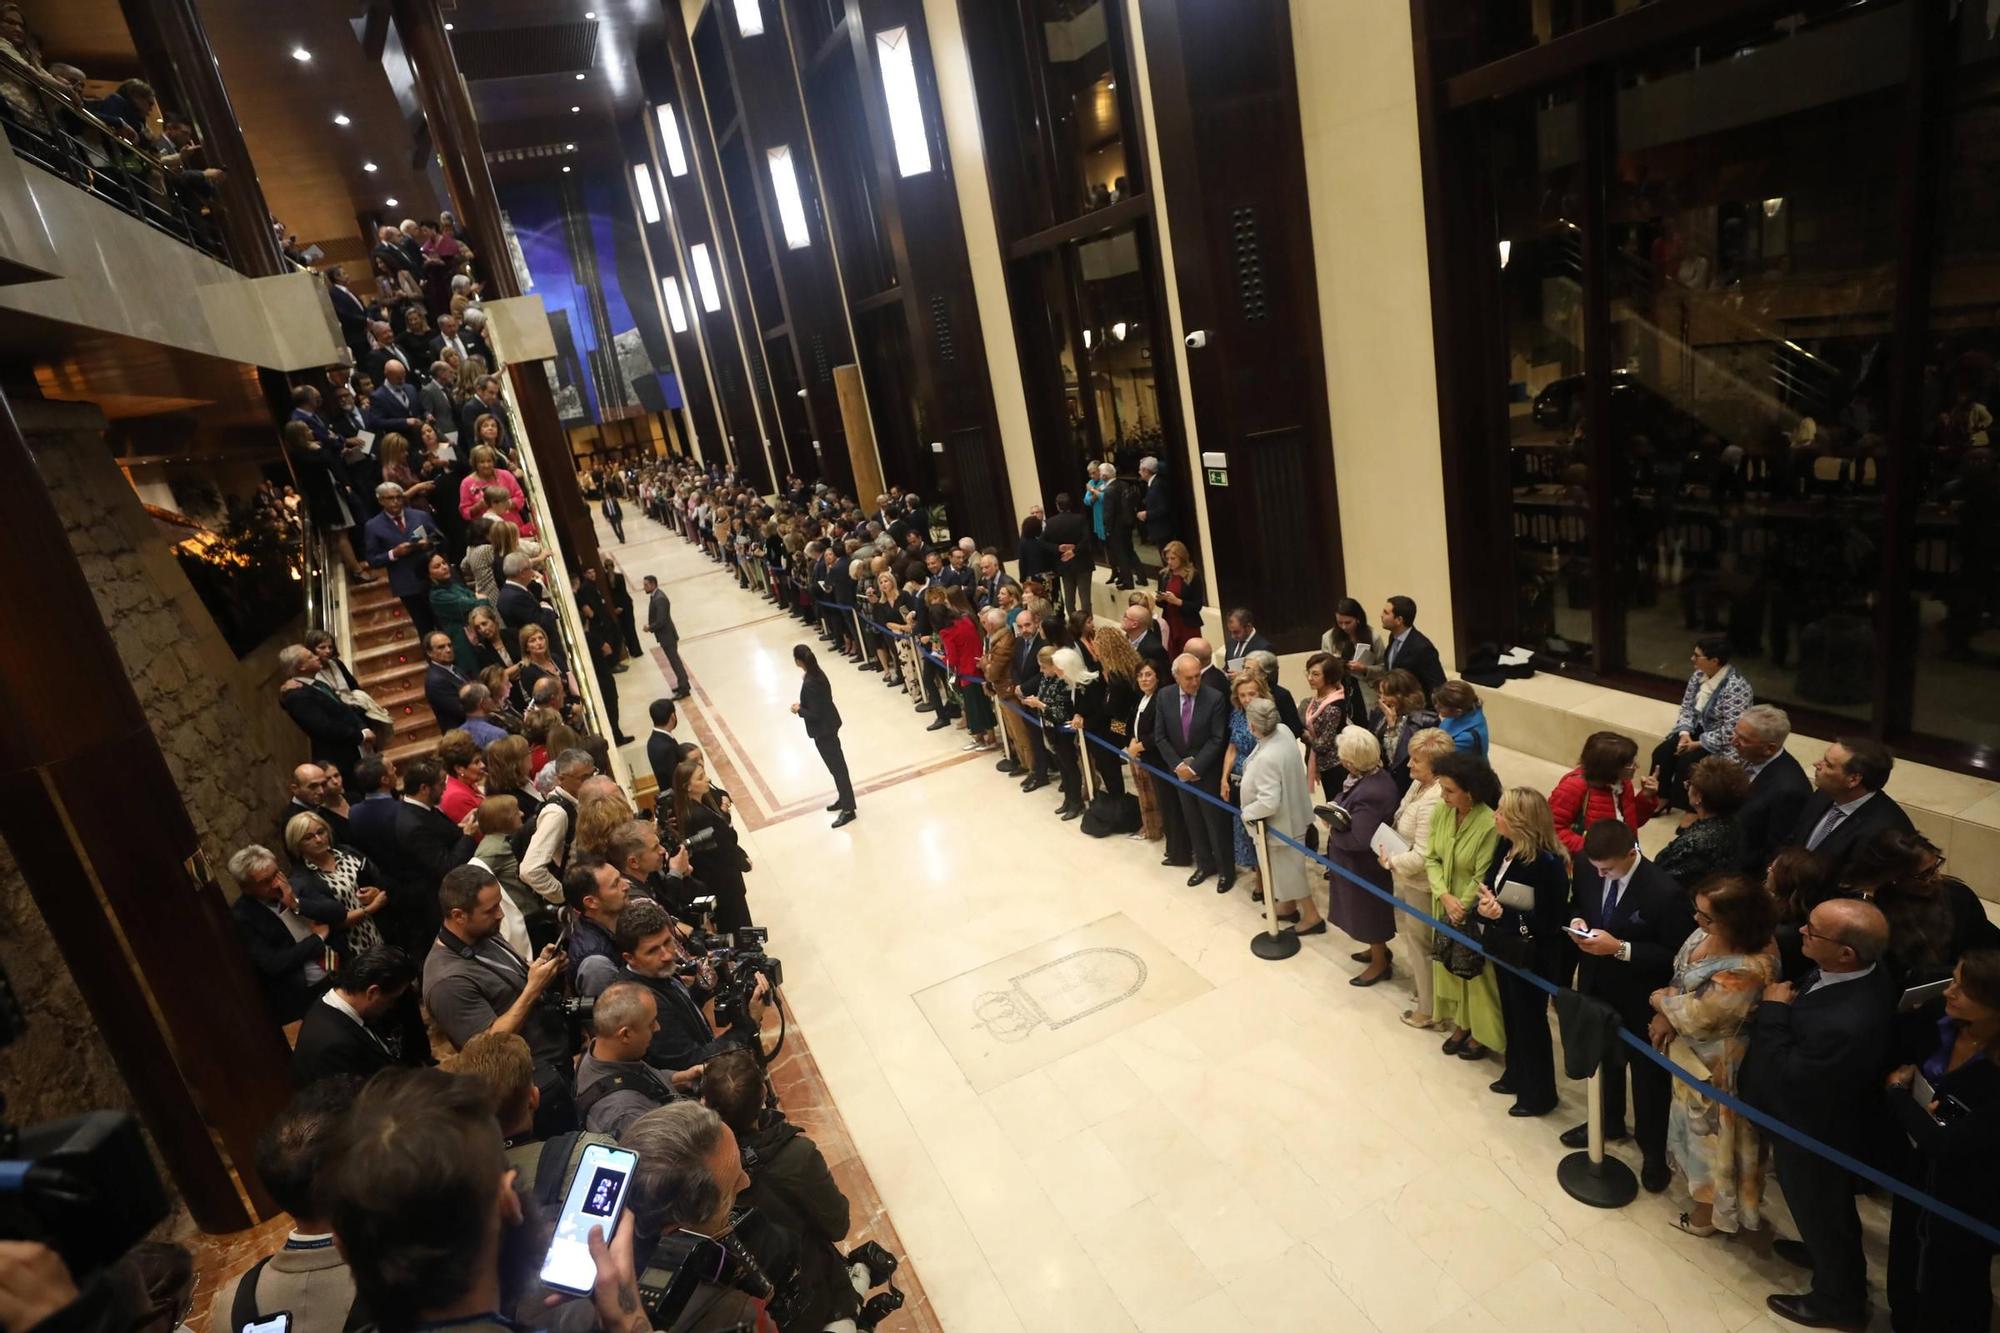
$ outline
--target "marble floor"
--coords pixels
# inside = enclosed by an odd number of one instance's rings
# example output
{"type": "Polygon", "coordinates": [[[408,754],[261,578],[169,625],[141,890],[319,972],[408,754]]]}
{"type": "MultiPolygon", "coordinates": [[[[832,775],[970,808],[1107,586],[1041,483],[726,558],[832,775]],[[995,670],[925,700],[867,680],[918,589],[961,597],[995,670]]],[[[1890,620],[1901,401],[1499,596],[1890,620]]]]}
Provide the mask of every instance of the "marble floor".
{"type": "MultiPolygon", "coordinates": [[[[1556,1183],[1557,1132],[1582,1119],[1582,1087],[1565,1083],[1562,1110],[1543,1120],[1511,1120],[1487,1086],[1499,1067],[1443,1057],[1436,1036],[1399,1025],[1406,987],[1350,988],[1352,943],[1331,932],[1286,962],[1259,962],[1247,947],[1263,920],[1242,889],[1222,897],[1158,865],[1157,844],[1087,837],[1054,817],[1055,789],[1024,796],[954,729],[930,732],[902,694],[837,659],[827,663],[859,798],[859,820],[830,831],[831,785],[789,704],[798,697],[792,645],[818,640],[667,530],[636,516],[618,556],[630,579],[656,573],[669,590],[697,695],[683,710],[743,812],[752,909],[785,965],[787,994],[845,1124],[946,1330],[1416,1330],[1481,1325],[1509,1329],[1777,1330],[1763,1296],[1802,1285],[1760,1238],[1699,1240],[1672,1230],[1674,1193],[1606,1213],[1572,1202],[1556,1183]],[[1172,967],[1175,984],[1154,988],[1156,968],[1125,1003],[1062,1028],[1062,1047],[984,1071],[967,1000],[1015,986],[1040,963],[1081,949],[1113,948],[1172,967]]],[[[650,685],[643,662],[620,678],[625,729],[643,740],[650,685]]],[[[1504,780],[1551,787],[1557,767],[1505,749],[1495,760],[1504,780]]],[[[1864,1201],[1879,1302],[1884,1210],[1864,1201]]],[[[1766,1225],[1796,1235],[1776,1199],[1766,1225]]]]}

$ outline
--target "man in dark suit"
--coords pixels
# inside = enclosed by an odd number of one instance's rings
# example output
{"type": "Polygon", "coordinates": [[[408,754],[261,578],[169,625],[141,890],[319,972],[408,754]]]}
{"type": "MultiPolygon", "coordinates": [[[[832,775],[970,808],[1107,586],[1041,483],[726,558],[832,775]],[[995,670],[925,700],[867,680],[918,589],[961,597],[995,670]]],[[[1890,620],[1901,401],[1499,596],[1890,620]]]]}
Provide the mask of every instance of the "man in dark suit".
{"type": "Polygon", "coordinates": [[[420,265],[413,265],[402,244],[403,237],[395,227],[385,225],[377,229],[378,242],[371,252],[371,258],[384,260],[392,273],[398,270],[420,272],[420,265]]]}
{"type": "Polygon", "coordinates": [[[455,351],[462,361],[473,354],[464,339],[459,320],[448,313],[439,314],[436,324],[436,332],[429,338],[426,349],[428,360],[442,360],[447,350],[455,351]]]}
{"type": "Polygon", "coordinates": [[[976,605],[981,609],[996,605],[1000,587],[1008,581],[997,555],[987,551],[979,556],[978,578],[974,588],[976,605]]]}
{"type": "Polygon", "coordinates": [[[441,631],[433,631],[425,636],[425,649],[429,664],[425,674],[425,697],[443,732],[463,727],[466,717],[460,698],[460,692],[470,679],[455,665],[455,648],[449,636],[441,631]]]}
{"type": "Polygon", "coordinates": [[[1740,715],[1733,732],[1735,753],[1750,781],[1750,796],[1735,818],[1743,856],[1741,870],[1760,879],[1797,820],[1801,808],[1812,793],[1812,783],[1801,766],[1784,748],[1791,730],[1787,713],[1770,705],[1755,705],[1740,715]]]}
{"type": "Polygon", "coordinates": [[[1142,526],[1147,542],[1157,548],[1174,538],[1172,498],[1158,459],[1153,457],[1141,458],[1138,468],[1140,479],[1144,487],[1144,495],[1135,517],[1142,526]]]}
{"type": "Polygon", "coordinates": [[[674,699],[685,699],[691,694],[690,677],[678,651],[678,634],[672,617],[670,600],[655,576],[648,575],[641,582],[648,599],[647,630],[654,635],[674,674],[674,699]]]}
{"type": "Polygon", "coordinates": [[[404,354],[396,343],[393,326],[384,319],[370,322],[368,328],[369,348],[358,364],[358,370],[366,375],[373,384],[380,385],[383,381],[386,364],[391,360],[401,360],[404,354]]]}
{"type": "Polygon", "coordinates": [[[326,980],[325,958],[333,925],[301,915],[299,902],[275,855],[261,845],[250,845],[231,855],[227,868],[242,891],[231,907],[253,967],[280,1025],[299,1020],[326,980]]]}
{"type": "Polygon", "coordinates": [[[393,821],[401,777],[393,760],[386,755],[369,755],[363,757],[355,767],[352,789],[354,796],[348,809],[349,845],[373,854],[371,848],[385,844],[393,835],[393,821]]]}
{"type": "Polygon", "coordinates": [[[363,528],[363,561],[371,567],[387,567],[390,587],[406,609],[420,634],[435,628],[435,619],[429,603],[427,565],[431,554],[446,551],[445,536],[429,513],[408,509],[402,487],[386,481],[376,488],[376,498],[381,510],[363,528]]]}
{"type": "Polygon", "coordinates": [[[456,410],[451,398],[453,383],[450,363],[439,360],[430,365],[430,376],[416,393],[420,411],[430,417],[441,433],[455,433],[457,429],[456,410]]]}
{"type": "Polygon", "coordinates": [[[1836,876],[1853,850],[1885,828],[1910,833],[1915,828],[1904,810],[1883,790],[1893,768],[1893,757],[1887,747],[1867,737],[1845,737],[1831,743],[1814,767],[1815,794],[1804,802],[1781,846],[1802,846],[1817,853],[1836,876]]]}
{"type": "Polygon", "coordinates": [[[1201,681],[1204,688],[1213,689],[1222,696],[1226,703],[1231,701],[1231,686],[1227,674],[1213,662],[1213,650],[1206,638],[1196,637],[1186,641],[1183,647],[1185,653],[1195,658],[1201,665],[1201,681]]]}
{"type": "Polygon", "coordinates": [[[661,698],[653,701],[648,708],[654,731],[647,738],[647,754],[650,767],[655,777],[660,801],[668,802],[672,788],[674,770],[681,761],[681,743],[674,733],[678,712],[672,699],[661,698]]]}
{"type": "Polygon", "coordinates": [[[1428,699],[1445,680],[1446,675],[1436,648],[1422,632],[1413,627],[1418,608],[1412,598],[1399,595],[1390,597],[1381,612],[1380,623],[1387,634],[1387,644],[1380,672],[1398,668],[1411,672],[1423,686],[1428,699]]]}
{"type": "Polygon", "coordinates": [[[416,962],[407,952],[393,946],[381,946],[362,954],[341,967],[317,1003],[308,1006],[292,1053],[293,1086],[302,1088],[325,1078],[347,1075],[365,1080],[380,1070],[401,1063],[416,1064],[420,1061],[397,1058],[383,1021],[397,1009],[417,976],[416,962]]]}
{"type": "Polygon", "coordinates": [[[395,432],[414,442],[423,424],[423,411],[417,388],[408,383],[406,366],[403,360],[392,358],[384,361],[382,381],[369,397],[365,418],[369,430],[379,435],[395,432]]]}
{"type": "Polygon", "coordinates": [[[1070,612],[1084,607],[1091,568],[1089,549],[1091,530],[1088,518],[1076,510],[1073,498],[1067,492],[1056,496],[1056,512],[1044,525],[1043,538],[1055,552],[1056,605],[1070,612]]]}
{"type": "MultiPolygon", "coordinates": [[[[1185,652],[1173,662],[1174,686],[1160,689],[1150,710],[1157,713],[1153,737],[1164,766],[1181,781],[1219,798],[1223,759],[1227,744],[1228,707],[1223,694],[1202,684],[1202,663],[1194,656],[1185,652]]],[[[1216,892],[1225,893],[1234,885],[1235,869],[1229,811],[1178,787],[1174,790],[1188,834],[1194,868],[1187,882],[1191,888],[1219,872],[1216,892]]]]}
{"type": "Polygon", "coordinates": [[[344,342],[358,363],[365,356],[369,348],[367,333],[367,317],[365,304],[347,285],[342,270],[336,265],[325,270],[324,275],[328,284],[329,296],[344,342]]]}
{"type": "MultiPolygon", "coordinates": [[[[1737,1081],[1743,1098],[1832,1148],[1853,1155],[1862,1151],[1881,1100],[1890,1054],[1897,991],[1877,964],[1888,946],[1889,926],[1883,914],[1870,902],[1835,898],[1814,908],[1800,936],[1804,953],[1816,966],[1797,983],[1772,982],[1750,1020],[1748,1050],[1737,1081]]],[[[1778,1256],[1813,1271],[1808,1293],[1769,1295],[1766,1305],[1783,1318],[1812,1327],[1862,1328],[1867,1323],[1867,1277],[1852,1177],[1847,1171],[1782,1137],[1771,1136],[1776,1174],[1802,1239],[1774,1241],[1778,1256]]]]}
{"type": "MultiPolygon", "coordinates": [[[[1302,739],[1304,735],[1303,724],[1294,695],[1278,681],[1279,661],[1275,653],[1268,649],[1257,649],[1244,658],[1246,664],[1256,667],[1262,674],[1269,688],[1281,722],[1290,729],[1294,738],[1302,739]]],[[[1357,715],[1349,719],[1364,726],[1368,725],[1365,717],[1357,715]]],[[[1362,702],[1357,698],[1349,700],[1351,706],[1358,709],[1362,702]]]]}
{"type": "Polygon", "coordinates": [[[403,769],[403,797],[397,802],[387,839],[379,845],[362,847],[381,871],[391,901],[380,927],[396,944],[416,954],[427,948],[442,919],[436,892],[446,873],[472,859],[477,842],[436,808],[446,782],[441,765],[433,758],[412,759],[403,769]]]}
{"type": "Polygon", "coordinates": [[[1250,653],[1270,650],[1269,641],[1255,628],[1253,613],[1247,608],[1240,607],[1231,611],[1226,618],[1226,634],[1224,660],[1224,669],[1227,676],[1234,677],[1241,669],[1250,653]]]}
{"type": "Polygon", "coordinates": [[[279,815],[276,832],[282,841],[284,829],[292,818],[302,813],[312,813],[327,823],[335,845],[351,845],[351,833],[348,817],[324,806],[329,778],[327,770],[318,764],[308,763],[294,768],[289,783],[289,799],[279,815]]]}
{"type": "MultiPolygon", "coordinates": [[[[1621,821],[1606,818],[1587,829],[1572,889],[1572,925],[1591,932],[1576,941],[1581,955],[1575,990],[1610,1004],[1628,1031],[1645,1035],[1652,1017],[1651,992],[1670,983],[1675,953],[1694,928],[1690,898],[1681,885],[1642,856],[1633,830],[1621,821]]],[[[1647,1191],[1658,1193],[1670,1182],[1665,1149],[1672,1081],[1664,1069],[1616,1041],[1604,1064],[1602,1080],[1603,1129],[1607,1141],[1625,1138],[1626,1070],[1630,1071],[1633,1123],[1643,1156],[1641,1179],[1647,1191]]],[[[1580,1125],[1562,1134],[1563,1145],[1574,1148],[1587,1146],[1587,1126],[1580,1125]]]]}
{"type": "MultiPolygon", "coordinates": [[[[1030,609],[1022,609],[1016,618],[1014,655],[1012,661],[1014,682],[1020,696],[1032,696],[1038,691],[1041,675],[1038,655],[1045,642],[1040,633],[1040,618],[1030,609]]],[[[1024,732],[1032,752],[1023,766],[1029,768],[1029,776],[1020,787],[1025,792],[1033,792],[1047,785],[1049,754],[1038,722],[1031,717],[1024,732]]],[[[1016,756],[1017,764],[1024,756],[1016,756]]]]}
{"type": "Polygon", "coordinates": [[[1150,609],[1140,605],[1128,605],[1124,612],[1121,623],[1128,642],[1142,659],[1153,664],[1163,683],[1171,674],[1170,662],[1159,627],[1150,609]]]}
{"type": "Polygon", "coordinates": [[[499,411],[497,406],[500,396],[500,382],[497,376],[488,375],[480,381],[473,395],[462,404],[459,410],[459,453],[461,457],[469,457],[469,452],[477,443],[476,423],[480,417],[491,414],[498,418],[502,453],[512,456],[513,442],[506,412],[499,411]]]}

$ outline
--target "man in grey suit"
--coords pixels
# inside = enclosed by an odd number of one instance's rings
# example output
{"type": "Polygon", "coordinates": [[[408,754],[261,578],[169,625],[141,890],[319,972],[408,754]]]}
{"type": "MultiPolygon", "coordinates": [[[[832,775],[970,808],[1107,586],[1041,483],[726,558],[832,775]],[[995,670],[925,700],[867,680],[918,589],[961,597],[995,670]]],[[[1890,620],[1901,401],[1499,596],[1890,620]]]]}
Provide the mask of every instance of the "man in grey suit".
{"type": "Polygon", "coordinates": [[[672,698],[678,700],[687,698],[692,693],[689,675],[678,651],[678,637],[671,613],[670,601],[655,576],[644,576],[643,586],[649,598],[647,629],[655,636],[667,658],[675,678],[675,688],[672,698]]]}
{"type": "Polygon", "coordinates": [[[423,386],[419,393],[419,402],[422,409],[430,415],[441,433],[456,433],[456,409],[451,400],[452,372],[449,363],[441,360],[433,363],[430,368],[431,377],[423,386]]]}
{"type": "MultiPolygon", "coordinates": [[[[1173,662],[1174,687],[1161,690],[1156,698],[1155,742],[1165,764],[1178,780],[1220,799],[1219,787],[1227,743],[1227,705],[1220,691],[1202,684],[1203,663],[1191,654],[1183,654],[1173,662]]],[[[1219,873],[1216,891],[1223,894],[1233,887],[1235,872],[1230,811],[1178,787],[1175,791],[1190,838],[1194,867],[1188,881],[1190,888],[1219,873]]]]}

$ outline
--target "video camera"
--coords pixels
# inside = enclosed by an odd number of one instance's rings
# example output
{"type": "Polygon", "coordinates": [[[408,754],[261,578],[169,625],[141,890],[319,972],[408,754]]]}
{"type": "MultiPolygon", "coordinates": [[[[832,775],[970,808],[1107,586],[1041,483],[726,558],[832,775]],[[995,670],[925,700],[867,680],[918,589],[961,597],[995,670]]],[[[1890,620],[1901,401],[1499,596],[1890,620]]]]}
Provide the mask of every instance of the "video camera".
{"type": "Polygon", "coordinates": [[[690,906],[703,922],[704,929],[697,930],[688,942],[706,951],[701,962],[715,973],[714,1016],[717,1029],[760,1037],[751,1047],[763,1063],[775,1058],[782,1048],[786,1025],[778,994],[783,982],[782,961],[765,952],[769,929],[751,925],[723,935],[708,930],[715,904],[713,896],[695,898],[690,906]],[[767,1052],[761,1040],[761,1024],[750,1008],[759,977],[766,981],[771,1005],[779,1012],[780,1022],[775,1044],[767,1052]]]}

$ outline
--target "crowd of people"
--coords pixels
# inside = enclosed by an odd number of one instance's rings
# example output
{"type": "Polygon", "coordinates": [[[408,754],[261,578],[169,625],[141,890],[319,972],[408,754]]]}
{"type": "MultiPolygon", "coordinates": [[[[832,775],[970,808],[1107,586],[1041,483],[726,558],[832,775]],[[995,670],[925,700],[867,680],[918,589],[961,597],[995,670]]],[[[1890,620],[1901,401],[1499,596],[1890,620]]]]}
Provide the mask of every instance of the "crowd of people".
{"type": "MultiPolygon", "coordinates": [[[[968,749],[1007,749],[996,765],[1029,793],[1057,784],[1059,819],[1161,845],[1161,862],[1224,894],[1243,882],[1300,936],[1338,928],[1357,944],[1355,986],[1407,980],[1406,1026],[1440,1034],[1443,1056],[1501,1062],[1491,1086],[1513,1117],[1544,1117],[1559,1108],[1548,992],[1528,977],[1596,999],[1676,1066],[1726,1095],[1721,1101],[1617,1042],[1602,1072],[1605,1138],[1637,1138],[1643,1187],[1657,1194],[1680,1182],[1673,1226],[1696,1237],[1725,1237],[1762,1229],[1767,1178],[1774,1174],[1801,1234],[1775,1251],[1810,1274],[1803,1291],[1772,1293],[1771,1312],[1806,1327],[1863,1327],[1868,1284],[1852,1175],[1836,1163],[1737,1114],[1734,1097],[1981,1220],[2000,1214],[2000,931],[1886,789],[1893,757],[1865,736],[1830,743],[1809,775],[1787,749],[1791,721],[1732,666],[1726,638],[1699,639],[1677,721],[1647,755],[1623,732],[1597,732],[1552,791],[1501,783],[1478,688],[1448,676],[1408,597],[1388,597],[1376,617],[1344,599],[1295,696],[1247,607],[1225,614],[1219,643],[1206,638],[1206,590],[1185,545],[1167,539],[1153,589],[1133,587],[1115,624],[1073,594],[1098,568],[1065,569],[1067,496],[1047,522],[1031,514],[1014,576],[999,549],[942,538],[919,498],[892,492],[873,508],[791,477],[775,498],[687,464],[642,468],[634,486],[646,514],[671,525],[822,635],[824,651],[907,691],[934,731],[957,725],[968,749]],[[1642,852],[1638,833],[1655,818],[1675,823],[1657,857],[1642,852]]],[[[1885,1286],[1898,1333],[1987,1326],[1992,1248],[1972,1233],[1896,1196],[1885,1286]]],[[[1559,1136],[1582,1148],[1587,1125],[1559,1136]]]]}

